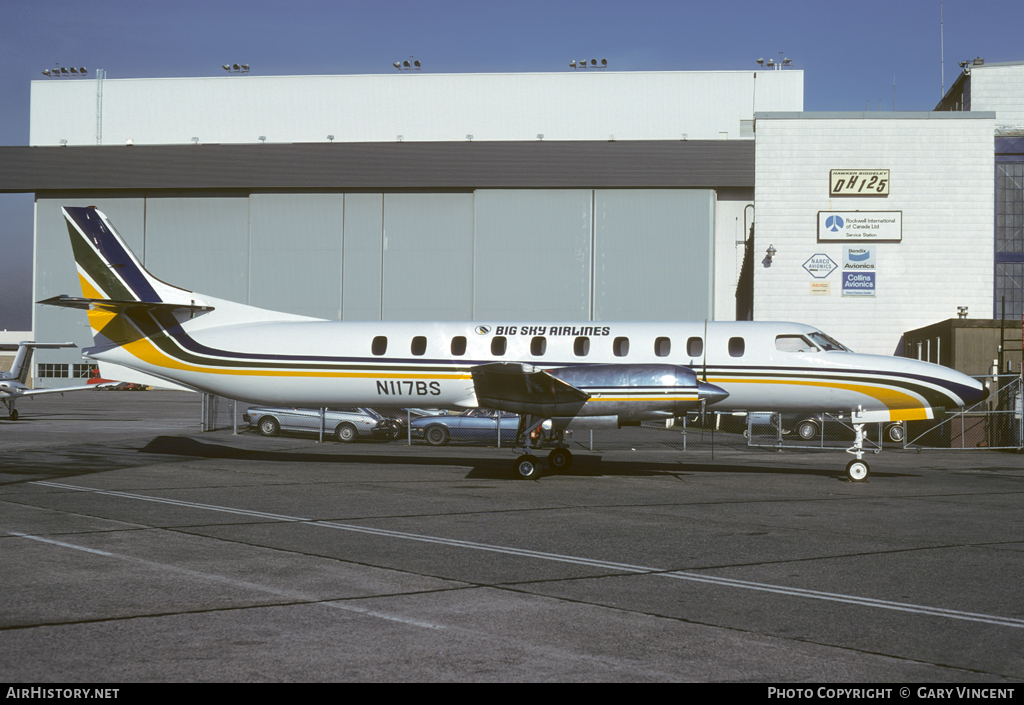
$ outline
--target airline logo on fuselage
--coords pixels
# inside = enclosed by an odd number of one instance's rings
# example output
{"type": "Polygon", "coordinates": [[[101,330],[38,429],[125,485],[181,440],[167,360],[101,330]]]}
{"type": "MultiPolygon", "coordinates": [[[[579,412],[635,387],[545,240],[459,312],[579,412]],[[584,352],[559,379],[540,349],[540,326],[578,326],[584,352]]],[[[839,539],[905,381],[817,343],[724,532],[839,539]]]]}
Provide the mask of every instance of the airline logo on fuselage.
{"type": "Polygon", "coordinates": [[[509,326],[496,326],[494,335],[512,336],[516,335],[533,336],[607,336],[611,334],[609,326],[565,326],[555,325],[547,326],[525,325],[513,325],[509,326]]]}

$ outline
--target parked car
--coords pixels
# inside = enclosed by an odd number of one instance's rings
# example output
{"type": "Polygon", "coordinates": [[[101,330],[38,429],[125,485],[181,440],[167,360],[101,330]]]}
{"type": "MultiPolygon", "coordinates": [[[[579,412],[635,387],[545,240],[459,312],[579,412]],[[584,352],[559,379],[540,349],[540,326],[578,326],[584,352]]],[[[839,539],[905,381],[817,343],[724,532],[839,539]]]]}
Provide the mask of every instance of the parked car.
{"type": "Polygon", "coordinates": [[[406,438],[408,434],[407,427],[410,418],[414,420],[422,416],[433,415],[437,414],[437,411],[427,411],[419,409],[413,409],[389,407],[377,407],[372,410],[382,416],[391,420],[395,426],[397,438],[406,438]]]}
{"type": "MultiPolygon", "coordinates": [[[[324,422],[325,433],[333,435],[340,442],[350,442],[360,438],[384,440],[391,440],[397,438],[401,432],[395,422],[368,408],[328,408],[325,413],[324,422]]],[[[277,436],[281,431],[308,433],[319,433],[321,426],[321,414],[319,409],[310,408],[262,407],[249,407],[243,415],[243,421],[266,436],[277,436]]]]}
{"type": "MultiPolygon", "coordinates": [[[[750,412],[750,422],[756,426],[769,426],[776,427],[781,422],[783,435],[794,434],[801,440],[810,441],[821,437],[823,427],[827,436],[844,439],[853,439],[855,435],[850,418],[844,415],[834,416],[821,413],[804,413],[750,412]]],[[[902,421],[883,423],[883,439],[896,443],[903,442],[905,431],[902,421]]],[[[869,423],[865,425],[865,434],[869,439],[877,440],[878,423],[869,423]]]]}
{"type": "MultiPolygon", "coordinates": [[[[511,446],[515,443],[520,417],[514,413],[489,409],[477,408],[454,415],[443,415],[423,416],[412,420],[412,438],[425,440],[428,444],[438,446],[445,445],[452,441],[497,444],[498,425],[500,421],[501,444],[511,446]]],[[[537,448],[547,441],[547,430],[543,427],[532,434],[531,443],[537,448]]],[[[545,422],[549,428],[550,423],[545,422]]]]}

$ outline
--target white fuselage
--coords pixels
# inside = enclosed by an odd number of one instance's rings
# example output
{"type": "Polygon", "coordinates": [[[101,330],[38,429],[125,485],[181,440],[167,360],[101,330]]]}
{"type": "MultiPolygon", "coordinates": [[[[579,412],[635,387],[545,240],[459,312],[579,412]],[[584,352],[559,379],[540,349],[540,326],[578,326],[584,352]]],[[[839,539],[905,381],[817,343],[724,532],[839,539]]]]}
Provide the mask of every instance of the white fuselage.
{"type": "Polygon", "coordinates": [[[812,346],[807,352],[781,350],[778,339],[818,333],[817,329],[795,322],[698,322],[652,323],[333,322],[307,319],[218,324],[231,319],[231,308],[249,308],[216,300],[217,311],[191,318],[179,314],[180,328],[161,340],[144,339],[118,347],[85,351],[97,359],[116,363],[203,391],[249,402],[295,406],[409,406],[439,408],[477,406],[470,368],[492,362],[524,363],[543,369],[596,364],[670,364],[692,368],[699,378],[727,390],[730,396],[712,407],[720,411],[782,410],[879,412],[878,420],[930,419],[932,407],[962,406],[981,385],[950,369],[909,359],[860,354],[812,346]]]}

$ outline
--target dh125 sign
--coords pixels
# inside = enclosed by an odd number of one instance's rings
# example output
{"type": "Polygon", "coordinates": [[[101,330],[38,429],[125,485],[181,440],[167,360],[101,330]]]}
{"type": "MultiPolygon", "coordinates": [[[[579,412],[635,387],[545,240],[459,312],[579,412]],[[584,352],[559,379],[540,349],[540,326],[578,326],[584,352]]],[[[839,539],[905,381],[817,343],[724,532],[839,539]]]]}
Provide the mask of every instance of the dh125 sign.
{"type": "Polygon", "coordinates": [[[902,211],[818,211],[818,242],[879,241],[898,242],[902,240],[902,211]]]}
{"type": "Polygon", "coordinates": [[[875,170],[859,169],[842,170],[834,169],[830,171],[830,196],[889,196],[889,169],[883,169],[875,170]]]}

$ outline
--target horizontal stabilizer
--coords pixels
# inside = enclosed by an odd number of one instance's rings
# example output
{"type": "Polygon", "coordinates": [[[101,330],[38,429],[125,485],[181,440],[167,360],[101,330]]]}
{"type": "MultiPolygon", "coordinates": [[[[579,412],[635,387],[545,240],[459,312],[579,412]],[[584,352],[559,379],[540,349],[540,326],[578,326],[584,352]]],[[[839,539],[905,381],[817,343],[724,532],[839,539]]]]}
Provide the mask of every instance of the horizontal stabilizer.
{"type": "Polygon", "coordinates": [[[575,415],[591,396],[587,393],[560,380],[548,373],[532,366],[519,363],[491,363],[473,367],[471,371],[477,400],[481,406],[518,413],[532,414],[543,417],[575,415]]]}
{"type": "Polygon", "coordinates": [[[213,306],[190,304],[120,300],[95,299],[62,295],[36,302],[40,304],[85,310],[99,310],[117,313],[130,309],[134,311],[164,311],[173,313],[186,312],[193,316],[197,313],[203,313],[215,310],[213,306]]]}

